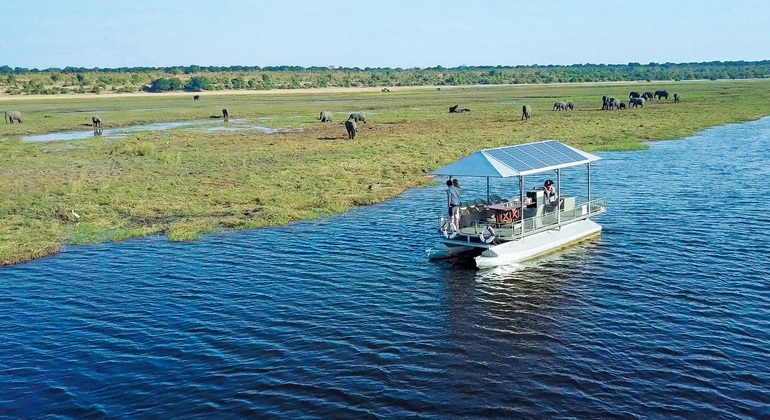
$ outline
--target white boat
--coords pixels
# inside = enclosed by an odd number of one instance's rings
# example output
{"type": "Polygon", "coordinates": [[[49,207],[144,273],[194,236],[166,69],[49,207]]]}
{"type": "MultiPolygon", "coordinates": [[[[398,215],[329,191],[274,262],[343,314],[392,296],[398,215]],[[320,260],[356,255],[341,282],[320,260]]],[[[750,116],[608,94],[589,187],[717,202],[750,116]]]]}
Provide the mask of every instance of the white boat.
{"type": "Polygon", "coordinates": [[[477,268],[487,268],[528,260],[600,234],[602,227],[589,218],[606,211],[606,199],[591,197],[591,164],[602,158],[553,140],[482,150],[435,171],[432,175],[454,177],[483,177],[487,179],[486,198],[463,202],[460,207],[460,226],[453,226],[446,215],[438,219],[440,237],[438,243],[427,251],[429,259],[437,259],[469,254],[473,255],[477,268]],[[562,170],[583,165],[586,169],[586,197],[574,196],[562,196],[563,186],[561,180],[562,170]],[[555,186],[558,199],[551,203],[546,202],[544,190],[540,188],[525,190],[525,177],[538,175],[540,180],[551,177],[547,174],[552,172],[556,180],[555,186]],[[518,195],[505,199],[490,192],[490,180],[518,177],[518,195]]]}

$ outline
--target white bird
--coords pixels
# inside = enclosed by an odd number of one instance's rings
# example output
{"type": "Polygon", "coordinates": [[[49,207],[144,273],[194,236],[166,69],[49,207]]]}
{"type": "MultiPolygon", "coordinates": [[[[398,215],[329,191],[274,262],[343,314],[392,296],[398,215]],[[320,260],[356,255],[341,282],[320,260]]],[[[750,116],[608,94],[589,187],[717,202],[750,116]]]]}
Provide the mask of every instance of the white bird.
{"type": "Polygon", "coordinates": [[[76,219],[75,220],[79,221],[80,217],[78,213],[77,213],[73,210],[71,210],[71,212],[72,216],[76,219]]]}

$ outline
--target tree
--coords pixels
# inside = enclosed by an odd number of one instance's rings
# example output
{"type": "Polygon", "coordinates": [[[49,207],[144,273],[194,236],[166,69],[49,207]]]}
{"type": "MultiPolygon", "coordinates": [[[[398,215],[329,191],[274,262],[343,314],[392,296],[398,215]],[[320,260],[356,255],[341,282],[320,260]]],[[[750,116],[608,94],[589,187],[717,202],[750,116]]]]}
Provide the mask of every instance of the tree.
{"type": "Polygon", "coordinates": [[[180,80],[176,78],[161,78],[153,81],[151,85],[147,90],[151,92],[164,92],[169,91],[178,90],[183,86],[180,80]]]}
{"type": "Polygon", "coordinates": [[[203,90],[212,90],[213,86],[211,80],[205,77],[199,76],[195,76],[188,81],[184,86],[184,90],[194,92],[199,92],[203,90]]]}

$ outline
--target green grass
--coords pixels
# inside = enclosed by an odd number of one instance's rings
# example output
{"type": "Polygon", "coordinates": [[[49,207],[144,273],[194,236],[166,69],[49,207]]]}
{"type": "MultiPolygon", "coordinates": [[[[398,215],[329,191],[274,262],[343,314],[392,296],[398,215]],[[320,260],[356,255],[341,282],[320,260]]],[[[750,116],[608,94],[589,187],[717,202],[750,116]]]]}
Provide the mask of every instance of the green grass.
{"type": "Polygon", "coordinates": [[[586,151],[643,149],[643,141],[681,138],[711,126],[756,119],[770,113],[770,79],[708,82],[463,87],[435,89],[392,88],[390,93],[375,92],[311,93],[307,92],[205,95],[195,103],[190,95],[179,96],[3,98],[0,109],[22,111],[25,123],[0,126],[0,265],[13,264],[57,252],[63,245],[97,243],[163,233],[173,240],[194,240],[199,234],[225,229],[241,229],[280,225],[336,213],[391,198],[410,188],[431,184],[428,172],[479,149],[556,138],[586,151]],[[226,107],[233,118],[243,118],[264,126],[287,131],[275,134],[181,130],[136,133],[124,139],[93,138],[64,142],[36,143],[20,142],[19,135],[87,129],[92,114],[101,116],[105,128],[160,122],[204,119],[220,113],[226,107]],[[600,111],[602,94],[626,99],[629,92],[662,89],[682,94],[682,102],[655,101],[638,110],[600,111]],[[348,141],[342,123],[353,110],[366,112],[368,124],[360,124],[357,140],[348,141]],[[551,112],[553,101],[572,100],[577,105],[575,111],[551,112]],[[322,124],[315,119],[322,109],[334,112],[335,123],[322,124]],[[521,122],[521,103],[532,105],[533,118],[521,122]],[[448,106],[456,104],[472,109],[470,113],[448,114],[448,106]],[[70,210],[80,213],[80,222],[75,221],[70,210]],[[367,188],[376,182],[381,188],[367,188]]]}

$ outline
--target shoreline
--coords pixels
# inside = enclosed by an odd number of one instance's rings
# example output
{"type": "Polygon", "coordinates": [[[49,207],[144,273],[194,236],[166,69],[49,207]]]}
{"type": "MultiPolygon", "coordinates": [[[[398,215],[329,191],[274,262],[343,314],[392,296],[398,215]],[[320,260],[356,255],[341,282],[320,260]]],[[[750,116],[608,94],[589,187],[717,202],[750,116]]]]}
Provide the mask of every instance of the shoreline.
{"type": "MultiPolygon", "coordinates": [[[[371,88],[323,88],[312,92],[343,92],[334,112],[351,109],[376,110],[354,141],[349,141],[341,124],[321,124],[317,119],[318,97],[285,101],[236,99],[241,115],[254,118],[268,116],[276,126],[303,126],[302,131],[267,134],[219,131],[214,133],[171,131],[162,134],[138,133],[118,142],[96,137],[69,143],[0,142],[0,154],[5,158],[0,173],[6,181],[0,187],[0,213],[10,216],[0,219],[0,267],[27,262],[58,253],[72,245],[87,245],[163,234],[169,241],[190,241],[210,232],[280,226],[335,214],[398,197],[404,190],[431,184],[425,174],[474,150],[555,138],[586,151],[640,150],[646,142],[681,139],[711,127],[754,120],[768,115],[770,79],[757,81],[690,82],[675,87],[684,91],[682,103],[655,101],[641,109],[602,111],[594,99],[609,91],[626,91],[606,88],[607,83],[512,85],[451,86],[446,101],[470,103],[473,113],[448,114],[439,94],[425,93],[436,86],[406,87],[397,96],[371,88]],[[575,97],[575,112],[552,112],[554,95],[575,97]],[[520,107],[511,105],[511,98],[533,105],[536,112],[532,120],[521,121],[520,107]],[[77,224],[69,210],[75,210],[82,217],[77,224]],[[373,94],[342,96],[353,92],[377,92],[373,94]]],[[[89,113],[104,107],[106,95],[84,94],[76,103],[70,95],[52,105],[48,95],[23,97],[22,112],[37,113],[32,122],[54,130],[90,119],[89,113]]],[[[193,102],[177,100],[163,108],[152,108],[153,98],[192,96],[186,92],[155,94],[143,92],[134,95],[148,100],[115,101],[111,107],[114,124],[186,118],[193,102]]],[[[312,90],[232,91],[237,95],[306,94],[312,90]]],[[[9,137],[26,134],[32,127],[24,125],[2,125],[9,137]]],[[[627,86],[623,81],[612,86],[627,86]]]]}

